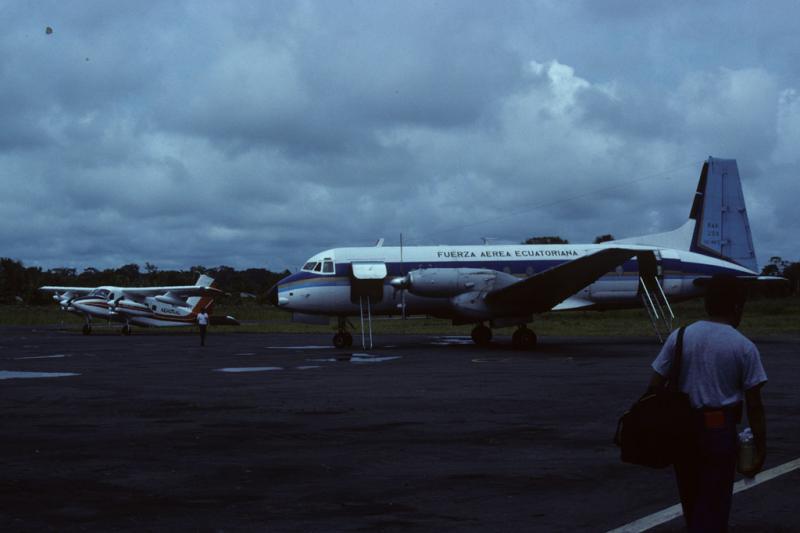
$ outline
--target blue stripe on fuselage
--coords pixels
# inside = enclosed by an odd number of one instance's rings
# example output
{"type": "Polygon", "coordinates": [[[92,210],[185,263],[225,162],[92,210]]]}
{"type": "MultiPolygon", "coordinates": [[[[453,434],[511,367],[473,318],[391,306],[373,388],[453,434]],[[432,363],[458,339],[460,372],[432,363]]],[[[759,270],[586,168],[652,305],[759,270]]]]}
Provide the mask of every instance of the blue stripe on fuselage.
{"type": "MultiPolygon", "coordinates": [[[[430,268],[467,268],[493,270],[503,272],[507,268],[512,275],[527,276],[541,272],[570,261],[571,260],[498,261],[450,261],[423,263],[395,262],[386,264],[388,275],[385,281],[386,285],[393,278],[407,273],[412,270],[430,268]],[[529,267],[533,272],[528,272],[529,267]]],[[[324,275],[319,273],[301,271],[290,275],[279,282],[279,292],[303,288],[349,285],[349,279],[351,275],[351,263],[336,263],[335,274],[324,275]]],[[[727,273],[735,276],[743,274],[739,270],[700,263],[682,261],[678,259],[663,258],[660,263],[665,276],[671,279],[678,277],[704,277],[719,273],[727,273]]],[[[633,257],[622,264],[622,272],[609,272],[608,277],[639,274],[638,261],[633,257]]],[[[597,279],[604,279],[605,275],[597,279]]]]}

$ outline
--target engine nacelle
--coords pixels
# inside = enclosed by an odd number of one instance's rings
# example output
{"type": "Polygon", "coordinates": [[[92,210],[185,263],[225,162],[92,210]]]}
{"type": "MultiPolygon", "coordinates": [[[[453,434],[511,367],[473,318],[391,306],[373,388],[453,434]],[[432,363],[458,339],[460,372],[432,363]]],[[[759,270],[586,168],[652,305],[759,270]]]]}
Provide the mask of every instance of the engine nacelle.
{"type": "Polygon", "coordinates": [[[147,311],[147,307],[144,303],[134,300],[124,298],[119,300],[115,301],[114,305],[115,311],[120,312],[136,312],[147,311]]]}
{"type": "Polygon", "coordinates": [[[55,294],[51,297],[58,302],[61,307],[65,310],[69,308],[72,301],[76,296],[72,291],[66,291],[65,293],[59,294],[55,294]]]}
{"type": "Polygon", "coordinates": [[[162,295],[158,295],[154,297],[155,300],[162,303],[175,306],[186,307],[188,306],[187,301],[171,292],[167,292],[166,294],[162,295]]]}
{"type": "Polygon", "coordinates": [[[492,289],[498,274],[502,274],[492,270],[464,268],[430,268],[410,271],[405,277],[395,279],[391,283],[396,289],[405,289],[416,296],[429,297],[452,297],[467,292],[483,291],[492,289]]]}

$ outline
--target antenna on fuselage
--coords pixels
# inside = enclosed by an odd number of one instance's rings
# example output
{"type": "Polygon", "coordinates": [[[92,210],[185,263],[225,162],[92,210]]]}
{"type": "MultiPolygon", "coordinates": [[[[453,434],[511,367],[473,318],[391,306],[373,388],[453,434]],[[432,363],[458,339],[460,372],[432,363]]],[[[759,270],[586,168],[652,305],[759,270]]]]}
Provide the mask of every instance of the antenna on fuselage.
{"type": "MultiPolygon", "coordinates": [[[[403,250],[404,252],[403,241],[403,235],[401,231],[400,236],[400,263],[401,277],[405,277],[403,250]]],[[[405,287],[403,287],[401,294],[401,315],[402,319],[406,319],[406,310],[405,287]]]]}

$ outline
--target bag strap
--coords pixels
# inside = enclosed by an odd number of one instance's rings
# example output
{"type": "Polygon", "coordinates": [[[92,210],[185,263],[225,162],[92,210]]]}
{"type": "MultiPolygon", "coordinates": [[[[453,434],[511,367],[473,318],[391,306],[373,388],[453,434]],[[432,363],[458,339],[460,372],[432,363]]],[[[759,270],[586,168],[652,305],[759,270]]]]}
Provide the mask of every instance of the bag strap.
{"type": "Polygon", "coordinates": [[[679,390],[678,384],[679,384],[683,350],[683,340],[685,329],[685,325],[679,329],[676,341],[674,359],[670,369],[667,388],[675,392],[679,390]]]}

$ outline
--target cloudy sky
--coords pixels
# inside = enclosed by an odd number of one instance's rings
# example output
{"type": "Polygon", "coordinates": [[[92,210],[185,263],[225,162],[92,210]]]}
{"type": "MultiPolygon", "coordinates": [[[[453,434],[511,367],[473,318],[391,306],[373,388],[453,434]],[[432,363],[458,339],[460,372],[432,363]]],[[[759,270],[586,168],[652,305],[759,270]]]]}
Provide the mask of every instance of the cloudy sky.
{"type": "Polygon", "coordinates": [[[296,268],[307,256],[329,247],[372,244],[381,236],[394,245],[402,232],[407,244],[518,242],[532,235],[559,235],[573,242],[589,242],[603,232],[622,237],[672,229],[686,220],[702,161],[709,156],[738,159],[760,264],[774,255],[800,260],[800,178],[800,9],[795,2],[454,1],[126,2],[9,1],[0,4],[0,254],[38,266],[109,267],[148,261],[164,268],[227,265],[238,267],[296,268]]]}

